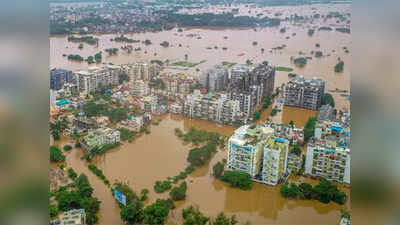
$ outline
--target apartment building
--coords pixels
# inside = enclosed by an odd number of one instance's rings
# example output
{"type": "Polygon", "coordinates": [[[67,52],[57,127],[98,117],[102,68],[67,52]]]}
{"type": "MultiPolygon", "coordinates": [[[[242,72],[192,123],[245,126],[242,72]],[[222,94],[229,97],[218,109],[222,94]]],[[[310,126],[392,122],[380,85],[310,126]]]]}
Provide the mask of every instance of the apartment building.
{"type": "Polygon", "coordinates": [[[184,104],[183,113],[187,116],[191,118],[195,118],[214,121],[220,123],[233,123],[241,119],[241,115],[240,111],[239,102],[227,99],[227,95],[216,95],[212,93],[202,94],[201,95],[200,90],[195,90],[193,94],[187,96],[184,104]]]}
{"type": "Polygon", "coordinates": [[[75,83],[75,77],[72,72],[67,70],[54,68],[50,72],[50,89],[53,90],[59,90],[63,88],[64,84],[69,83],[75,83]]]}
{"type": "Polygon", "coordinates": [[[121,72],[120,66],[110,65],[106,65],[102,67],[90,67],[88,70],[78,71],[74,73],[76,80],[77,85],[79,93],[87,94],[93,91],[98,91],[102,87],[110,85],[118,85],[119,80],[118,77],[121,72]]]}
{"type": "Polygon", "coordinates": [[[86,223],[86,217],[85,210],[83,209],[72,209],[74,210],[70,210],[61,214],[59,218],[60,220],[60,225],[85,225],[86,223]]]}
{"type": "Polygon", "coordinates": [[[96,129],[92,129],[88,130],[88,135],[82,138],[81,142],[80,143],[82,148],[90,152],[93,148],[100,147],[106,144],[111,144],[115,143],[120,142],[120,132],[117,130],[109,128],[100,128],[96,129]]]}
{"type": "Polygon", "coordinates": [[[130,66],[129,71],[129,75],[132,81],[138,80],[149,81],[158,75],[160,68],[156,65],[144,62],[137,62],[133,64],[128,65],[130,66]]]}
{"type": "Polygon", "coordinates": [[[289,143],[287,140],[271,135],[265,142],[263,158],[262,177],[262,182],[269,185],[275,185],[282,182],[287,175],[288,151],[289,143]]]}
{"type": "Polygon", "coordinates": [[[175,102],[169,106],[169,112],[173,114],[183,114],[184,107],[182,102],[175,102]]]}
{"type": "Polygon", "coordinates": [[[314,176],[322,177],[326,179],[343,183],[350,183],[350,162],[351,158],[350,153],[350,128],[346,126],[346,125],[336,121],[319,121],[317,125],[316,125],[314,137],[308,142],[305,166],[305,173],[314,176]]]}
{"type": "Polygon", "coordinates": [[[281,138],[285,139],[289,141],[289,143],[300,145],[303,145],[304,139],[304,133],[303,129],[297,128],[294,126],[292,127],[291,125],[278,123],[268,121],[263,124],[263,125],[271,128],[274,130],[274,135],[281,138]]]}
{"type": "Polygon", "coordinates": [[[255,179],[261,172],[262,165],[263,161],[263,155],[264,141],[273,131],[270,129],[265,127],[253,125],[244,125],[236,130],[234,134],[229,138],[228,145],[228,156],[227,165],[228,169],[234,170],[238,170],[249,174],[255,179]]]}
{"type": "Polygon", "coordinates": [[[131,91],[133,96],[137,97],[141,97],[145,96],[149,94],[150,90],[147,83],[142,80],[135,80],[132,82],[132,86],[131,91]]]}
{"type": "Polygon", "coordinates": [[[284,181],[290,171],[288,165],[289,162],[288,157],[289,141],[285,139],[275,136],[274,130],[270,127],[260,124],[258,125],[245,125],[237,129],[234,134],[229,138],[228,145],[228,155],[227,168],[233,170],[238,170],[250,174],[253,180],[262,183],[270,185],[275,185],[284,181]]]}
{"type": "Polygon", "coordinates": [[[236,84],[240,82],[243,78],[248,77],[249,77],[249,75],[251,68],[244,64],[240,64],[232,67],[230,73],[230,79],[232,84],[236,84]]]}
{"type": "Polygon", "coordinates": [[[318,110],[321,106],[323,97],[325,90],[325,81],[316,78],[308,79],[300,76],[295,78],[294,78],[285,85],[284,93],[285,97],[285,105],[304,108],[312,110],[318,110]]]}
{"type": "Polygon", "coordinates": [[[201,74],[200,79],[200,83],[209,91],[220,91],[227,87],[228,83],[228,75],[229,75],[228,71],[224,66],[220,65],[217,65],[205,71],[201,74]]]}

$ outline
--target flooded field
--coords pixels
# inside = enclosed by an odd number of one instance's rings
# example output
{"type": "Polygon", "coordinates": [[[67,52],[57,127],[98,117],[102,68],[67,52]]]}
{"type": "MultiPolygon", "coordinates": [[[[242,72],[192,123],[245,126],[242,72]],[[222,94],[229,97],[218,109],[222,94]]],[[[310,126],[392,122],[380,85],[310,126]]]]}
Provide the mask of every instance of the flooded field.
{"type": "MultiPolygon", "coordinates": [[[[212,159],[209,164],[199,168],[186,179],[188,183],[187,199],[176,203],[177,208],[171,212],[168,220],[168,224],[177,224],[181,222],[181,209],[190,205],[198,205],[202,211],[207,215],[215,217],[219,212],[223,211],[229,215],[236,214],[241,222],[249,221],[253,224],[336,224],[340,215],[340,206],[335,203],[323,204],[317,201],[295,200],[288,200],[280,196],[279,188],[255,183],[252,189],[247,191],[232,188],[211,176],[212,165],[226,157],[226,150],[220,150],[212,159]]],[[[177,115],[166,115],[158,126],[152,126],[150,134],[141,136],[130,143],[124,143],[121,147],[114,149],[102,156],[96,157],[92,162],[101,169],[107,178],[111,181],[119,180],[128,182],[132,188],[138,192],[145,187],[150,190],[148,203],[158,198],[166,198],[168,193],[158,194],[154,192],[153,187],[156,180],[162,180],[169,176],[174,177],[188,165],[186,159],[190,146],[186,145],[174,135],[174,129],[179,128],[186,131],[192,126],[201,129],[217,131],[225,135],[231,135],[234,131],[234,127],[219,126],[207,121],[191,120],[177,115]]],[[[67,167],[72,167],[77,172],[87,174],[90,182],[94,188],[94,196],[103,201],[99,212],[100,218],[99,225],[122,224],[119,214],[119,209],[109,190],[100,179],[87,169],[87,164],[81,158],[84,153],[82,149],[74,149],[66,154],[67,167]]],[[[57,143],[60,147],[69,142],[66,137],[57,143]]]]}
{"type": "MultiPolygon", "coordinates": [[[[141,51],[133,51],[129,54],[121,50],[117,55],[109,56],[104,50],[108,48],[119,48],[128,44],[116,42],[109,40],[120,35],[96,35],[99,39],[99,46],[85,44],[83,49],[78,49],[79,43],[69,42],[66,36],[50,37],[50,68],[66,68],[74,71],[90,67],[86,62],[73,62],[62,55],[79,54],[84,58],[95,55],[98,51],[103,51],[103,62],[109,62],[117,64],[132,63],[138,61],[163,60],[169,60],[169,62],[184,61],[187,53],[189,62],[195,62],[206,61],[193,68],[167,69],[183,72],[193,76],[198,76],[204,70],[218,63],[225,61],[244,64],[248,59],[255,63],[266,61],[273,65],[290,67],[294,69],[293,73],[309,78],[316,77],[327,81],[327,90],[333,90],[337,89],[350,91],[350,53],[345,53],[344,47],[349,48],[351,41],[350,34],[333,31],[320,31],[316,30],[314,35],[310,37],[308,33],[308,28],[320,26],[336,22],[329,20],[325,22],[322,19],[306,23],[282,22],[280,27],[248,29],[185,28],[183,32],[178,32],[177,29],[155,33],[126,34],[125,36],[133,39],[143,41],[147,39],[151,40],[152,44],[147,46],[142,43],[132,43],[134,48],[141,48],[141,51]],[[290,57],[312,57],[303,68],[295,66],[290,57]],[[342,59],[345,64],[343,73],[334,73],[334,66],[342,59]],[[321,51],[324,56],[317,58],[310,52],[321,51]],[[169,41],[170,47],[159,46],[162,41],[169,41]],[[276,50],[271,49],[283,45],[287,45],[282,50],[276,50]],[[279,32],[282,27],[287,28],[285,33],[279,32]],[[257,41],[257,45],[252,44],[257,41]],[[317,43],[321,47],[316,47],[317,43]],[[228,49],[223,50],[224,46],[228,49]]],[[[338,93],[333,93],[338,110],[349,106],[349,100],[338,93]]],[[[275,86],[277,87],[289,81],[288,72],[277,72],[275,86]]],[[[349,9],[349,5],[338,5],[331,9],[326,9],[321,6],[321,13],[328,11],[336,11],[340,9],[345,12],[349,9]]],[[[305,6],[290,12],[301,14],[305,6]]],[[[271,7],[271,9],[283,11],[279,8],[271,7]]]]}
{"type": "MultiPolygon", "coordinates": [[[[197,77],[204,70],[218,63],[225,61],[244,64],[248,59],[255,63],[266,61],[275,66],[284,66],[293,68],[295,73],[309,78],[316,77],[327,81],[327,90],[337,89],[350,91],[350,54],[344,52],[343,47],[349,47],[351,41],[350,34],[331,31],[317,31],[310,37],[307,33],[309,28],[332,24],[341,25],[329,20],[325,22],[321,19],[303,24],[297,24],[290,22],[282,22],[281,27],[248,29],[234,29],[186,28],[180,33],[176,29],[155,33],[127,34],[129,38],[142,41],[149,39],[153,43],[147,46],[141,43],[132,44],[135,49],[141,47],[141,51],[134,51],[129,54],[120,50],[117,56],[108,56],[104,50],[108,48],[119,48],[128,44],[109,40],[120,35],[95,35],[100,39],[99,46],[85,44],[82,50],[78,49],[79,43],[68,42],[66,36],[50,37],[50,67],[69,69],[74,71],[89,68],[88,63],[71,61],[62,55],[79,54],[85,58],[103,50],[103,61],[118,64],[155,60],[184,61],[186,53],[190,62],[206,61],[195,67],[185,69],[167,68],[167,70],[181,71],[197,77]],[[294,65],[290,57],[312,57],[302,69],[294,65]],[[334,73],[334,66],[339,60],[344,60],[345,65],[343,73],[334,73]],[[319,58],[313,56],[312,51],[322,51],[324,56],[319,58]],[[171,45],[166,48],[159,45],[164,41],[168,41],[171,45]],[[271,48],[286,45],[283,49],[276,51],[271,48]],[[282,27],[287,28],[285,33],[279,32],[282,27]],[[317,42],[321,47],[316,47],[317,42]]],[[[176,202],[177,208],[171,212],[168,221],[169,225],[181,223],[181,209],[190,205],[198,205],[203,214],[214,217],[222,211],[230,215],[235,213],[241,223],[249,221],[254,225],[263,224],[338,224],[341,206],[335,203],[325,204],[315,201],[284,199],[279,192],[279,187],[272,187],[255,183],[252,189],[247,191],[232,188],[211,176],[212,165],[226,157],[226,150],[220,150],[208,164],[198,169],[187,178],[188,186],[186,201],[176,202]]],[[[104,155],[94,159],[93,163],[104,172],[105,176],[112,182],[116,180],[129,182],[130,186],[138,192],[145,187],[150,190],[148,202],[167,197],[167,193],[157,195],[152,187],[156,181],[175,176],[187,166],[186,158],[190,147],[175,136],[174,129],[179,128],[187,132],[190,126],[211,131],[216,131],[223,135],[231,136],[236,128],[205,121],[193,120],[181,116],[169,114],[161,117],[163,121],[157,126],[152,125],[151,132],[108,152],[104,155]]],[[[100,179],[88,170],[87,165],[81,158],[85,153],[80,148],[65,153],[67,166],[73,168],[77,173],[86,173],[94,189],[94,196],[100,199],[101,203],[99,225],[121,224],[119,209],[109,190],[100,179]]],[[[283,18],[295,13],[302,15],[317,12],[323,14],[333,11],[349,12],[350,5],[332,5],[289,7],[274,7],[252,10],[250,14],[263,12],[268,16],[280,11],[283,18]]],[[[303,127],[309,117],[316,116],[317,112],[291,107],[281,106],[282,110],[273,119],[287,124],[292,119],[297,127],[303,127]]],[[[349,100],[338,93],[332,93],[338,110],[350,105],[349,100]]],[[[289,81],[288,72],[276,72],[275,86],[278,87],[289,81]]],[[[271,111],[272,105],[261,116],[260,121],[265,120],[271,111]]],[[[70,140],[64,138],[55,144],[62,145],[70,140]]],[[[205,10],[222,10],[210,8],[205,10]]],[[[350,189],[344,189],[348,194],[350,189]]]]}

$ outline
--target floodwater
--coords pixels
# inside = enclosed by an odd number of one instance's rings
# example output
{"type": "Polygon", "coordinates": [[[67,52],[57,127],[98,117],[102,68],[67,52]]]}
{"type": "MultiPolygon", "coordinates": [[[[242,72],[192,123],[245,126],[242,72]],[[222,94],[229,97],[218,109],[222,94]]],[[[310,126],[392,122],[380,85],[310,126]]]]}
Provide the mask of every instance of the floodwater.
{"type": "MultiPolygon", "coordinates": [[[[79,43],[68,42],[66,36],[50,37],[50,67],[74,70],[87,69],[89,64],[70,61],[61,55],[79,54],[85,58],[103,50],[103,61],[118,64],[131,63],[137,61],[148,61],[154,59],[174,61],[183,61],[188,53],[188,61],[193,62],[208,60],[196,67],[183,71],[197,77],[203,70],[223,61],[243,63],[248,59],[258,62],[268,61],[271,65],[292,67],[295,73],[309,78],[318,77],[327,81],[327,90],[337,89],[350,91],[350,54],[344,53],[343,46],[349,47],[351,40],[350,35],[332,31],[316,31],[313,37],[306,35],[309,27],[331,24],[336,22],[316,20],[311,23],[296,25],[284,21],[280,27],[286,27],[286,33],[280,33],[280,28],[234,29],[215,29],[199,28],[185,29],[183,33],[175,30],[153,33],[128,34],[127,37],[143,41],[148,38],[154,44],[147,46],[140,43],[132,44],[134,48],[141,47],[142,51],[133,51],[130,55],[120,50],[117,56],[106,56],[105,49],[128,45],[110,41],[115,35],[95,35],[100,39],[99,47],[85,44],[82,50],[78,50],[79,43]],[[322,51],[324,56],[320,58],[313,57],[304,68],[296,67],[289,58],[300,56],[299,52],[303,52],[302,56],[312,56],[311,51],[322,51]],[[335,73],[333,69],[339,58],[345,62],[343,73],[335,73]],[[170,42],[170,47],[166,48],[158,45],[165,40],[170,42]],[[283,44],[287,46],[281,50],[270,50],[283,44]],[[195,37],[187,37],[188,34],[195,34],[195,37]],[[320,44],[320,48],[315,47],[316,42],[320,44]],[[257,41],[257,46],[252,45],[253,41],[257,41]],[[261,52],[261,47],[265,49],[264,53],[261,52]],[[226,46],[228,50],[221,50],[226,46]],[[195,71],[198,67],[200,72],[195,71]]],[[[187,197],[186,201],[176,202],[177,208],[171,212],[168,220],[168,224],[179,224],[181,220],[181,209],[190,205],[198,205],[205,215],[213,217],[222,211],[229,215],[235,214],[241,223],[249,221],[253,224],[337,224],[340,217],[340,206],[335,203],[324,204],[317,201],[297,200],[290,200],[282,198],[279,192],[279,188],[255,183],[252,189],[247,191],[231,188],[224,183],[214,179],[211,175],[212,165],[226,157],[226,150],[220,150],[207,165],[199,168],[186,179],[188,183],[187,197]]],[[[211,131],[215,131],[227,136],[233,135],[234,127],[218,125],[212,122],[189,119],[179,115],[163,115],[159,126],[152,125],[150,134],[144,134],[130,143],[126,143],[93,160],[111,182],[116,180],[125,181],[138,193],[144,188],[150,189],[148,204],[159,198],[166,198],[168,193],[156,194],[153,189],[154,182],[176,175],[188,165],[186,158],[190,147],[175,136],[174,129],[178,128],[187,131],[190,126],[211,131]]],[[[109,190],[103,182],[87,169],[87,165],[81,158],[84,153],[82,149],[74,149],[67,153],[67,167],[72,167],[77,172],[87,174],[94,189],[94,196],[98,197],[102,202],[99,214],[99,225],[122,224],[119,214],[119,209],[109,190]]],[[[316,6],[292,7],[271,7],[265,10],[272,14],[278,11],[285,15],[296,13],[300,15],[316,11],[322,14],[331,11],[349,12],[350,5],[327,5],[312,9],[316,6]]],[[[314,116],[318,112],[291,107],[279,106],[282,110],[273,118],[279,122],[289,123],[292,119],[297,127],[303,127],[309,117],[314,116]]],[[[349,107],[350,102],[338,93],[333,93],[337,108],[349,107]]],[[[289,81],[288,72],[276,72],[276,88],[289,81]]],[[[275,102],[261,115],[261,120],[266,120],[271,110],[280,102],[275,102]]],[[[65,137],[58,144],[68,142],[65,137]]],[[[351,207],[348,202],[346,208],[351,207]]]]}
{"type": "MultiPolygon", "coordinates": [[[[239,221],[244,222],[249,221],[253,224],[336,224],[340,216],[340,206],[334,203],[324,204],[317,201],[295,200],[288,200],[280,196],[279,188],[255,183],[252,189],[247,191],[231,188],[226,184],[213,178],[211,174],[213,165],[226,157],[226,150],[220,150],[207,165],[196,169],[186,180],[188,184],[187,199],[176,203],[177,208],[171,212],[168,218],[168,224],[179,224],[181,220],[181,209],[190,205],[198,205],[203,213],[214,218],[221,210],[230,215],[236,214],[239,221]]],[[[201,129],[216,131],[224,135],[231,135],[234,131],[234,127],[219,126],[207,121],[191,120],[181,116],[169,115],[162,116],[162,120],[158,126],[152,125],[150,134],[144,134],[136,139],[131,143],[126,143],[102,156],[96,157],[93,162],[105,175],[112,182],[116,180],[127,182],[138,194],[142,188],[150,189],[148,204],[159,198],[166,198],[168,193],[158,194],[154,192],[153,187],[155,181],[175,176],[187,166],[186,157],[191,146],[185,144],[173,134],[176,127],[186,131],[192,126],[201,129]]],[[[72,167],[78,173],[86,173],[94,189],[94,195],[102,202],[99,214],[100,218],[99,225],[122,224],[119,214],[119,209],[109,190],[103,182],[87,169],[87,163],[80,159],[84,153],[82,149],[75,149],[65,153],[67,157],[67,167],[72,167]]],[[[66,143],[72,143],[67,138],[63,138],[60,142],[56,143],[61,147],[66,143]]]]}
{"type": "MultiPolygon", "coordinates": [[[[58,36],[50,37],[50,67],[69,69],[74,71],[90,67],[86,62],[76,62],[68,60],[63,54],[79,54],[84,58],[95,55],[98,51],[103,51],[103,62],[110,62],[116,64],[132,63],[138,61],[148,61],[156,59],[164,61],[168,60],[172,62],[185,60],[185,54],[188,54],[188,61],[193,62],[207,61],[195,67],[185,70],[178,70],[197,77],[204,70],[223,61],[239,63],[245,63],[248,59],[255,63],[267,61],[272,65],[290,67],[294,69],[293,73],[309,78],[314,77],[321,78],[327,81],[327,90],[333,90],[337,89],[350,91],[350,53],[345,53],[343,47],[349,48],[351,41],[351,35],[334,31],[320,31],[316,30],[313,36],[309,37],[307,33],[309,28],[323,26],[344,26],[345,22],[336,23],[336,19],[330,19],[325,22],[323,18],[305,23],[282,22],[280,27],[272,27],[252,29],[231,29],[185,28],[183,32],[178,32],[177,29],[155,33],[125,34],[130,38],[143,41],[147,39],[151,40],[153,44],[147,46],[141,43],[132,43],[134,48],[140,47],[142,51],[134,51],[129,54],[121,50],[117,55],[109,56],[104,50],[108,48],[119,48],[127,43],[118,43],[110,40],[119,34],[95,35],[100,39],[99,46],[85,44],[82,50],[78,49],[79,43],[67,42],[67,36],[58,36]],[[313,58],[302,68],[296,66],[291,62],[291,57],[297,58],[301,56],[313,58]],[[343,73],[334,73],[334,67],[340,60],[344,61],[345,65],[343,73]],[[322,51],[324,56],[320,58],[313,57],[312,51],[322,51]],[[164,41],[168,41],[171,45],[166,48],[159,45],[164,41]],[[287,46],[281,50],[273,50],[271,49],[283,45],[287,46]],[[286,33],[279,32],[282,27],[286,27],[286,33]],[[186,36],[193,33],[194,37],[186,36]],[[252,45],[255,40],[258,45],[252,45]],[[321,47],[315,47],[318,42],[321,47]],[[228,50],[222,50],[225,46],[228,50]],[[260,52],[263,47],[264,53],[260,52]],[[196,71],[197,67],[200,71],[196,71]]],[[[350,12],[350,5],[322,5],[314,10],[314,6],[292,7],[272,7],[265,9],[274,12],[278,12],[302,15],[310,15],[314,12],[325,14],[330,11],[350,12]]],[[[349,100],[338,93],[333,93],[337,108],[341,109],[350,105],[349,100]]],[[[288,81],[288,72],[277,72],[275,86],[280,86],[288,81]]]]}

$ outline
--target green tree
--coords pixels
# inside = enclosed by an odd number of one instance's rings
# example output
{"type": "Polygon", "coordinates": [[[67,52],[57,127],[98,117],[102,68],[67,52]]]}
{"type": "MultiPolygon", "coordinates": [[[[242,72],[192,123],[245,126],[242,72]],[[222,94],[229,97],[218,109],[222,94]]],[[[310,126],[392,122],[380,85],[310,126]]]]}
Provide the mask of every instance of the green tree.
{"type": "Polygon", "coordinates": [[[297,154],[295,155],[300,156],[301,152],[301,150],[299,146],[298,145],[294,145],[290,151],[290,153],[297,154]]]}
{"type": "Polygon", "coordinates": [[[69,178],[72,178],[70,179],[75,180],[76,177],[77,179],[77,175],[75,171],[71,168],[70,168],[67,170],[69,178]]]}
{"type": "Polygon", "coordinates": [[[305,126],[304,129],[304,141],[307,142],[314,134],[316,122],[316,118],[312,117],[310,117],[307,121],[305,126]]]}
{"type": "Polygon", "coordinates": [[[183,225],[205,225],[209,220],[209,218],[205,216],[200,212],[198,207],[190,206],[188,207],[183,209],[182,212],[183,221],[183,225]]]}
{"type": "Polygon", "coordinates": [[[72,146],[70,145],[66,145],[62,148],[66,151],[68,151],[72,149],[72,146]]]}
{"type": "Polygon", "coordinates": [[[302,196],[306,199],[310,199],[308,200],[312,199],[312,185],[311,185],[307,183],[302,183],[299,185],[299,189],[302,194],[302,196]]]}
{"type": "Polygon", "coordinates": [[[53,162],[63,162],[65,161],[65,157],[64,155],[59,148],[55,146],[51,146],[50,149],[50,161],[53,162]]]}
{"type": "Polygon", "coordinates": [[[225,171],[223,175],[221,176],[221,180],[222,180],[228,183],[233,187],[237,187],[241,189],[249,189],[252,187],[252,183],[251,176],[247,173],[240,171],[225,171]]]}
{"type": "Polygon", "coordinates": [[[328,93],[325,93],[323,96],[322,103],[323,105],[328,104],[332,106],[333,107],[335,107],[335,103],[334,99],[332,95],[328,93]]]}
{"type": "Polygon", "coordinates": [[[174,187],[169,194],[172,200],[176,201],[183,200],[184,200],[186,196],[187,184],[184,180],[178,187],[174,187]]]}
{"type": "Polygon", "coordinates": [[[211,223],[211,225],[234,225],[238,223],[237,219],[236,221],[236,216],[234,215],[233,214],[231,218],[229,218],[222,212],[217,215],[217,216],[211,223]]]}
{"type": "Polygon", "coordinates": [[[121,220],[125,222],[127,224],[133,224],[140,223],[143,219],[143,207],[142,202],[138,201],[136,201],[132,203],[122,207],[120,214],[121,220]]]}
{"type": "Polygon", "coordinates": [[[220,162],[217,162],[213,167],[213,174],[215,178],[220,178],[222,175],[224,171],[224,164],[220,162]]]}
{"type": "Polygon", "coordinates": [[[294,128],[294,124],[295,125],[293,120],[290,120],[289,125],[293,128],[294,128]]]}
{"type": "Polygon", "coordinates": [[[58,215],[58,211],[59,211],[58,207],[56,205],[50,204],[49,208],[50,212],[50,217],[53,218],[58,215]]]}
{"type": "Polygon", "coordinates": [[[146,224],[151,225],[157,225],[164,224],[165,222],[165,220],[169,213],[169,211],[168,209],[163,202],[159,199],[157,199],[155,203],[152,204],[145,207],[143,212],[144,214],[143,222],[146,224]]]}
{"type": "Polygon", "coordinates": [[[335,65],[334,70],[336,72],[343,72],[344,68],[344,61],[341,61],[335,65]]]}

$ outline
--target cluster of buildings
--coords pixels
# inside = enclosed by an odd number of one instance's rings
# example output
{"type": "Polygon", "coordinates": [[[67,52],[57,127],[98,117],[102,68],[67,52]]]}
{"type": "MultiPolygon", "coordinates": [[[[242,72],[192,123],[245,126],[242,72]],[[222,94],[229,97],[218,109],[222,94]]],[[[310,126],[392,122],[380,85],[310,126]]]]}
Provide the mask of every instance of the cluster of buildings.
{"type": "Polygon", "coordinates": [[[221,65],[217,65],[213,68],[207,70],[201,75],[200,82],[208,91],[225,91],[230,100],[238,101],[241,111],[247,118],[251,116],[255,109],[266,96],[271,96],[274,89],[275,77],[275,68],[264,64],[260,64],[254,67],[245,65],[235,65],[229,70],[225,67],[221,65]]]}
{"type": "Polygon", "coordinates": [[[234,134],[229,138],[227,168],[231,170],[238,170],[250,174],[254,181],[270,185],[275,185],[284,182],[287,177],[291,172],[298,173],[304,167],[304,174],[342,183],[350,184],[350,111],[343,112],[338,116],[333,115],[333,110],[327,106],[323,106],[315,127],[315,132],[308,142],[304,144],[304,133],[302,129],[296,128],[292,125],[277,124],[269,121],[255,125],[245,125],[237,129],[234,134]],[[306,150],[305,154],[290,150],[292,145],[303,145],[306,144],[306,150]]]}

